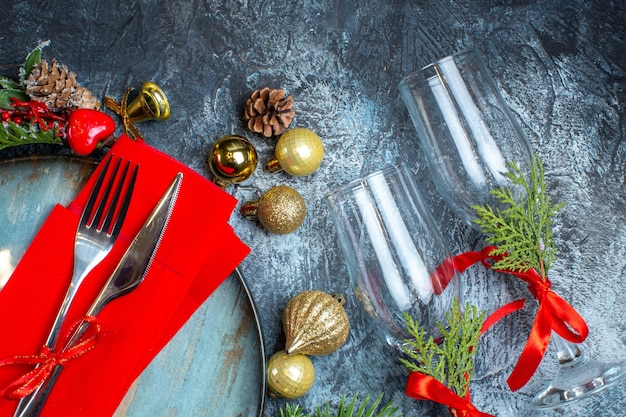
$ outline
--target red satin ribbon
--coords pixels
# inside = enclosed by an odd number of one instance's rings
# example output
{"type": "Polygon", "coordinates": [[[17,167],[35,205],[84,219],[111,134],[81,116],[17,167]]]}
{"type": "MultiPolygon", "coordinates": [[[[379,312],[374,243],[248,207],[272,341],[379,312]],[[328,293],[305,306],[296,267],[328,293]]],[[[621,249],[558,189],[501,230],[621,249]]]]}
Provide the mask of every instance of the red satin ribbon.
{"type": "Polygon", "coordinates": [[[37,355],[30,355],[24,356],[20,355],[0,360],[0,366],[23,365],[37,365],[34,369],[24,374],[6,386],[0,393],[4,398],[15,400],[20,399],[29,395],[48,378],[57,365],[63,365],[69,361],[81,356],[96,346],[100,335],[101,328],[95,317],[91,316],[86,316],[75,321],[60,341],[59,346],[64,346],[64,348],[58,351],[50,350],[47,346],[43,346],[41,352],[37,355]],[[92,336],[82,338],[72,345],[68,345],[78,327],[86,322],[94,325],[95,332],[92,336]]]}
{"type": "MultiPolygon", "coordinates": [[[[491,415],[480,411],[475,407],[471,401],[469,391],[465,398],[459,396],[443,384],[432,377],[416,372],[412,372],[409,376],[405,391],[406,395],[419,400],[431,400],[446,406],[457,411],[457,416],[470,417],[494,417],[491,415]]],[[[450,265],[455,265],[455,269],[459,272],[463,272],[468,267],[472,264],[482,260],[482,256],[475,255],[478,253],[470,253],[460,257],[456,263],[456,258],[453,258],[443,264],[443,267],[438,268],[438,273],[433,275],[440,277],[436,282],[444,283],[442,288],[445,288],[453,276],[454,271],[450,271],[450,265]]],[[[497,309],[485,319],[481,328],[481,335],[500,320],[509,314],[519,310],[524,306],[525,300],[521,299],[507,304],[497,309]]]]}
{"type": "MultiPolygon", "coordinates": [[[[548,279],[544,279],[533,269],[523,272],[496,269],[497,271],[512,275],[526,282],[530,291],[540,304],[528,339],[515,367],[508,379],[507,383],[512,391],[516,391],[525,385],[534,374],[540,364],[547,349],[553,331],[568,341],[575,343],[582,343],[588,335],[588,327],[581,315],[567,302],[551,290],[551,284],[548,279]]],[[[497,247],[489,246],[478,252],[468,252],[458,255],[454,259],[455,270],[462,273],[469,267],[479,262],[488,268],[492,268],[490,261],[497,261],[503,257],[489,255],[497,247]]],[[[507,314],[523,307],[523,303],[519,305],[514,302],[502,307],[499,312],[507,314]]]]}
{"type": "Polygon", "coordinates": [[[469,394],[464,398],[459,396],[443,384],[432,377],[416,372],[412,372],[409,376],[405,392],[407,396],[420,400],[430,400],[456,410],[465,416],[472,417],[493,417],[495,416],[480,411],[472,404],[469,394]]]}

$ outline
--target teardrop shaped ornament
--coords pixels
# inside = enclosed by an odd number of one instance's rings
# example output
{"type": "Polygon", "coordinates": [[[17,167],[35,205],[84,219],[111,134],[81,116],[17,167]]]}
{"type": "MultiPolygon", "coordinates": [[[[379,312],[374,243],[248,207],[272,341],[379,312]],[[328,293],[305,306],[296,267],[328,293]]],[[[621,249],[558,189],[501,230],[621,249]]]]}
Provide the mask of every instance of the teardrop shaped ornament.
{"type": "Polygon", "coordinates": [[[283,325],[286,337],[285,350],[289,353],[300,353],[308,355],[323,355],[332,353],[339,348],[346,342],[350,328],[348,316],[341,302],[331,295],[321,291],[313,290],[299,293],[288,302],[283,313],[283,325]]]}

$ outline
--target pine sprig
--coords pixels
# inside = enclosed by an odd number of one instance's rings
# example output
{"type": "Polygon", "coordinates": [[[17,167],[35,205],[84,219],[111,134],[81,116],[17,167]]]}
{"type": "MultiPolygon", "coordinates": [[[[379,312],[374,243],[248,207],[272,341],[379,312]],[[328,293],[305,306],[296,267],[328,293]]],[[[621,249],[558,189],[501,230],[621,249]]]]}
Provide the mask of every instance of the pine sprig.
{"type": "MultiPolygon", "coordinates": [[[[384,394],[380,394],[370,406],[370,396],[367,396],[359,402],[356,393],[348,403],[346,399],[344,395],[336,409],[332,408],[328,401],[322,406],[316,407],[315,417],[401,417],[402,415],[391,401],[379,409],[384,394]]],[[[305,412],[303,408],[298,405],[291,406],[288,402],[284,409],[280,408],[280,417],[313,417],[313,415],[305,412]]]]}
{"type": "Polygon", "coordinates": [[[432,336],[425,338],[426,332],[409,314],[405,313],[405,317],[408,333],[414,338],[407,340],[402,349],[410,359],[399,358],[401,362],[412,372],[419,372],[434,378],[462,397],[468,393],[470,382],[474,374],[474,358],[477,352],[480,333],[485,315],[484,311],[479,313],[477,307],[467,303],[462,311],[459,303],[456,299],[446,317],[447,325],[436,323],[443,338],[441,344],[437,344],[432,336]]]}
{"type": "Polygon", "coordinates": [[[473,206],[477,213],[478,217],[475,221],[488,236],[487,241],[499,247],[490,255],[506,255],[492,266],[496,269],[510,270],[516,272],[524,272],[530,269],[535,269],[545,280],[556,255],[552,232],[553,218],[564,204],[552,204],[549,199],[542,161],[535,155],[531,161],[530,180],[528,181],[516,163],[511,164],[511,171],[505,174],[513,184],[521,187],[524,192],[517,202],[510,188],[502,188],[491,191],[502,207],[493,209],[490,205],[480,206],[473,206]]]}
{"type": "Polygon", "coordinates": [[[21,126],[11,121],[0,123],[0,150],[12,146],[28,144],[64,144],[63,139],[57,135],[58,130],[55,128],[44,130],[40,129],[36,123],[25,123],[21,126]]]}

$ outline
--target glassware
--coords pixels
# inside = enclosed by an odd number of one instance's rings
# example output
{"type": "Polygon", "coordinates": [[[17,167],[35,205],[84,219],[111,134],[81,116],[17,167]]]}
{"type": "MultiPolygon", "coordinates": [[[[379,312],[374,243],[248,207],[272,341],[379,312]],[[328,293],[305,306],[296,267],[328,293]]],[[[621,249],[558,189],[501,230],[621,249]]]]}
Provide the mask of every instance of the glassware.
{"type": "Polygon", "coordinates": [[[582,345],[573,344],[554,333],[552,339],[556,345],[559,364],[557,374],[549,384],[533,397],[532,406],[538,409],[548,409],[581,400],[597,393],[621,381],[626,375],[626,361],[608,363],[595,360],[590,358],[585,355],[582,345]]]}
{"type": "Polygon", "coordinates": [[[489,204],[495,208],[499,203],[489,194],[492,189],[512,185],[503,173],[508,172],[510,163],[515,162],[524,173],[530,172],[531,147],[521,128],[514,118],[479,55],[473,49],[440,60],[405,78],[399,84],[400,93],[412,119],[433,180],[439,193],[460,218],[474,228],[478,228],[473,222],[476,216],[471,206],[489,204]]]}
{"type": "Polygon", "coordinates": [[[397,168],[389,167],[355,180],[330,193],[326,197],[353,284],[356,297],[367,314],[373,318],[391,346],[398,348],[410,337],[405,330],[405,319],[403,313],[407,312],[436,338],[438,333],[436,323],[443,321],[455,298],[461,300],[460,282],[455,271],[445,242],[418,190],[414,177],[405,166],[397,168]]]}
{"type": "MultiPolygon", "coordinates": [[[[480,55],[473,49],[442,59],[403,79],[398,86],[409,112],[428,162],[431,175],[439,193],[460,218],[473,225],[476,215],[471,205],[490,205],[497,208],[498,204],[490,194],[491,190],[502,187],[509,187],[518,192],[503,175],[513,161],[526,173],[530,170],[531,148],[523,132],[511,113],[489,73],[480,55]]],[[[554,332],[552,339],[556,347],[559,364],[555,378],[541,391],[534,396],[532,404],[535,408],[553,408],[588,397],[621,380],[626,374],[626,363],[604,363],[587,358],[582,345],[569,342],[554,332]]]]}

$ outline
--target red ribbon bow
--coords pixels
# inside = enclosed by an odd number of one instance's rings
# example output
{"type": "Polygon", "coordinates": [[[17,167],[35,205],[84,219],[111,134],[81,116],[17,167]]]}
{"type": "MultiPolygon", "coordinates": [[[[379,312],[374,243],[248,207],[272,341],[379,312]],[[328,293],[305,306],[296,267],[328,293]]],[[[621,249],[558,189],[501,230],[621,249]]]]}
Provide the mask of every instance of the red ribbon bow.
{"type": "Polygon", "coordinates": [[[100,335],[101,327],[94,316],[86,316],[75,321],[60,341],[59,346],[64,346],[63,349],[56,351],[44,346],[38,355],[28,355],[24,356],[20,355],[0,360],[0,366],[21,365],[37,365],[35,368],[19,377],[0,391],[0,395],[8,399],[17,400],[29,395],[49,377],[57,365],[63,365],[69,361],[83,355],[96,346],[100,335]],[[95,333],[88,337],[79,339],[75,344],[68,345],[73,337],[76,330],[84,323],[94,324],[95,329],[95,333]]]}
{"type": "Polygon", "coordinates": [[[471,402],[469,393],[464,397],[459,396],[446,386],[432,377],[418,372],[412,372],[409,376],[405,392],[406,395],[419,400],[430,400],[456,410],[463,416],[472,417],[494,417],[493,415],[479,411],[471,402]]]}
{"type": "MultiPolygon", "coordinates": [[[[507,383],[512,391],[516,391],[525,385],[533,375],[540,364],[547,349],[553,330],[563,338],[573,343],[582,343],[588,335],[588,328],[584,319],[574,308],[551,289],[551,284],[548,279],[544,279],[533,269],[523,272],[516,272],[508,270],[494,269],[498,271],[518,277],[526,282],[530,291],[539,303],[539,307],[528,339],[515,367],[508,379],[507,383]]],[[[490,255],[496,247],[489,246],[478,252],[468,252],[458,255],[454,259],[455,269],[461,273],[471,266],[479,262],[488,268],[493,268],[489,261],[496,261],[504,257],[490,255]]],[[[524,306],[517,301],[500,308],[507,311],[507,314],[524,306]]]]}

